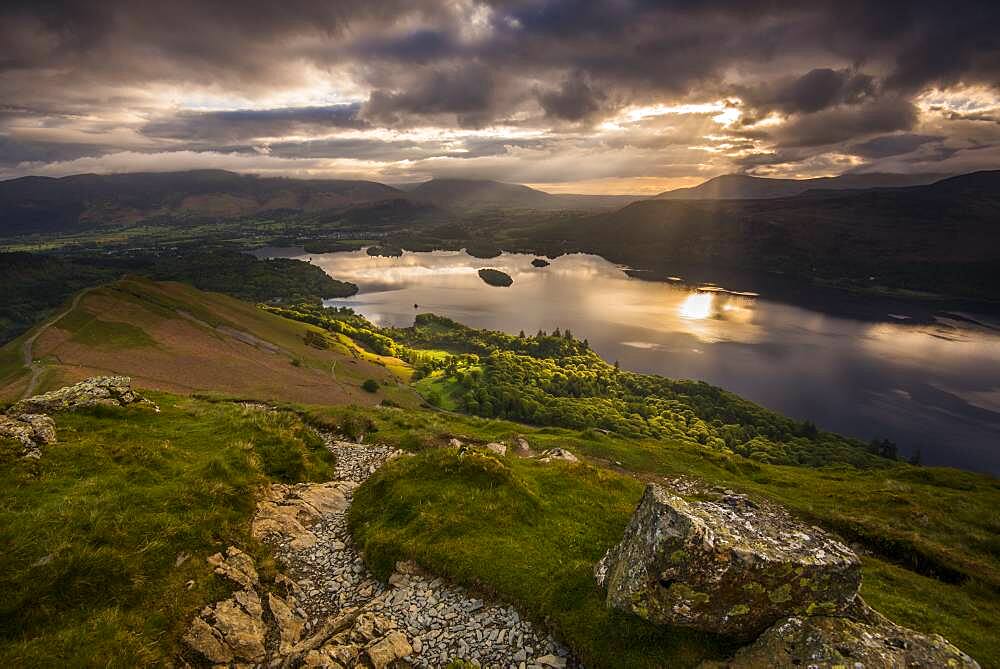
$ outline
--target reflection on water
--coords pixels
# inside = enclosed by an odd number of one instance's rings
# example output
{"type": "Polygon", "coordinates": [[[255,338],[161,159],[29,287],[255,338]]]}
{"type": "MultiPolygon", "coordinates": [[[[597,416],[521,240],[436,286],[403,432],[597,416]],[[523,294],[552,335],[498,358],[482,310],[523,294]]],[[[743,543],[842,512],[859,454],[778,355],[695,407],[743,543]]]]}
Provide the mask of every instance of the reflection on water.
{"type": "Polygon", "coordinates": [[[624,368],[679,378],[704,379],[786,414],[865,439],[888,436],[910,454],[919,448],[924,462],[1000,472],[1000,332],[979,316],[956,312],[936,318],[915,317],[920,305],[895,304],[873,317],[878,301],[849,297],[851,309],[866,313],[866,318],[830,315],[829,296],[805,299],[793,306],[765,289],[760,296],[739,292],[743,285],[689,287],[680,282],[650,282],[627,277],[619,267],[593,255],[562,256],[543,269],[532,267],[532,256],[508,254],[489,260],[474,259],[463,252],[406,253],[398,258],[368,257],[363,251],[309,256],[300,251],[268,249],[264,253],[309,259],[335,277],[359,284],[360,294],[334,303],[349,305],[378,324],[407,326],[418,312],[435,312],[474,326],[515,332],[568,327],[608,360],[618,360],[624,368]],[[510,288],[488,287],[476,274],[483,266],[501,269],[514,279],[510,288]]]}
{"type": "Polygon", "coordinates": [[[709,318],[713,313],[713,305],[715,294],[710,292],[696,292],[691,294],[682,301],[678,309],[679,314],[683,319],[699,320],[709,318]]]}

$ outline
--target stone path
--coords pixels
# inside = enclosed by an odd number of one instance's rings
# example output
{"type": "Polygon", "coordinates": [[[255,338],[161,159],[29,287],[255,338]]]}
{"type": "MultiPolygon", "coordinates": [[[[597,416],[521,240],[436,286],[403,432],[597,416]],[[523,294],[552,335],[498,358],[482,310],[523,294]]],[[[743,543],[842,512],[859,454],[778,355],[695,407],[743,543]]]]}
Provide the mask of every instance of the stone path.
{"type": "MultiPolygon", "coordinates": [[[[464,589],[422,572],[415,565],[399,564],[387,587],[372,577],[352,543],[344,510],[324,514],[310,529],[319,539],[313,546],[296,550],[286,541],[278,546],[278,554],[301,589],[300,604],[308,620],[307,630],[348,607],[360,606],[392,621],[411,641],[414,651],[408,660],[418,667],[440,667],[455,659],[463,659],[478,666],[516,669],[578,667],[565,647],[521,617],[513,607],[485,602],[464,589]]],[[[325,435],[328,447],[337,459],[337,479],[359,484],[396,452],[385,446],[347,443],[325,435]]],[[[349,490],[346,494],[349,505],[351,494],[349,490]]]]}

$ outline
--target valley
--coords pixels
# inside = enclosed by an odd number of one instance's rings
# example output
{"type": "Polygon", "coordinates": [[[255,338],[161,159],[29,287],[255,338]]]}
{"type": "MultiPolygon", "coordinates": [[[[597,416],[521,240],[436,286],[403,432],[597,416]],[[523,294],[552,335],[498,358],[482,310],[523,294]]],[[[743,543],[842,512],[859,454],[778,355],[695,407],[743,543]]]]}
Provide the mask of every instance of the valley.
{"type": "MultiPolygon", "coordinates": [[[[997,565],[990,548],[998,490],[991,476],[918,466],[878,456],[865,445],[804,427],[704,384],[673,385],[668,433],[650,432],[625,414],[608,422],[596,414],[584,425],[566,424],[554,410],[517,423],[479,408],[480,418],[426,406],[446,386],[476,391],[475,356],[498,346],[521,362],[535,402],[554,402],[575,417],[590,415],[588,391],[568,391],[526,370],[543,363],[579,373],[604,363],[567,335],[525,338],[467,329],[443,319],[421,318],[416,329],[381,329],[343,309],[259,307],[178,285],[129,280],[86,293],[64,319],[46,327],[37,341],[48,368],[43,387],[55,387],[92,373],[132,372],[136,386],[160,406],[157,414],[140,404],[118,409],[83,410],[55,416],[58,438],[35,462],[16,457],[16,446],[4,440],[4,471],[16,491],[1,511],[12,562],[6,581],[5,635],[19,629],[18,640],[0,643],[0,656],[18,663],[50,663],[70,652],[96,659],[113,647],[121,658],[158,664],[176,650],[193,610],[221,594],[203,557],[234,543],[249,547],[266,572],[273,549],[248,537],[254,482],[325,480],[334,474],[316,431],[415,454],[386,465],[356,492],[349,525],[368,566],[382,578],[397,560],[410,559],[490,600],[510,603],[536,624],[543,625],[588,666],[615,666],[622,657],[632,666],[696,665],[703,660],[722,660],[736,648],[732,641],[712,635],[653,626],[605,608],[591,581],[592,562],[619,537],[646,481],[658,481],[694,496],[721,486],[784,505],[799,516],[843,535],[863,555],[864,598],[903,625],[944,634],[983,662],[1000,654],[991,633],[997,565]],[[770,437],[753,442],[774,449],[767,458],[712,440],[713,415],[770,437]],[[185,489],[174,515],[136,511],[134,505],[185,489]],[[127,513],[129,532],[94,535],[84,519],[97,512],[112,526],[127,513]],[[461,454],[488,442],[527,451],[479,460],[461,454]],[[557,448],[575,454],[580,463],[541,462],[536,455],[557,448]],[[229,371],[200,378],[196,368],[212,364],[207,355],[225,357],[229,371]],[[382,380],[376,394],[358,392],[355,385],[366,374],[382,380]],[[179,360],[176,377],[164,377],[160,348],[179,360]],[[318,372],[335,361],[341,387],[323,382],[318,372]],[[155,549],[135,551],[153,527],[159,536],[155,549]],[[432,386],[417,382],[423,400],[403,383],[412,376],[430,378],[432,386]],[[102,341],[117,343],[117,359],[101,358],[102,341]],[[794,445],[806,459],[774,460],[794,445]],[[69,517],[57,511],[68,498],[79,511],[69,517]],[[106,610],[99,632],[85,622],[106,610]],[[68,543],[37,543],[54,531],[68,543]],[[338,347],[307,350],[318,337],[338,347]],[[103,587],[86,589],[98,567],[103,587]],[[51,614],[28,604],[53,601],[51,614]],[[141,641],[149,633],[161,640],[153,647],[141,641]],[[84,650],[73,643],[82,634],[90,639],[84,650]],[[76,584],[71,597],[62,590],[65,582],[76,584]],[[930,595],[937,602],[932,612],[923,605],[930,595]]],[[[498,361],[482,359],[480,375],[495,407],[507,402],[498,361]]]]}
{"type": "MultiPolygon", "coordinates": [[[[294,614],[317,630],[337,592],[355,596],[402,626],[428,665],[473,655],[478,639],[394,609],[397,597],[427,597],[400,589],[399,564],[419,564],[458,601],[484,602],[488,634],[545,633],[552,641],[498,642],[482,652],[594,666],[693,666],[730,662],[744,640],[660,624],[607,607],[592,566],[621,536],[647,483],[659,484],[692,500],[737,494],[773,505],[843,538],[860,557],[863,600],[914,632],[939,632],[986,665],[1000,655],[991,631],[996,614],[997,566],[993,549],[999,492],[993,475],[927,465],[952,464],[995,472],[988,445],[995,427],[988,389],[997,356],[993,311],[975,298],[993,289],[989,275],[951,275],[991,261],[986,226],[947,245],[949,260],[912,282],[920,257],[909,258],[903,275],[884,262],[876,280],[861,279],[881,257],[877,240],[891,238],[891,210],[911,201],[946,221],[951,190],[981,202],[975,216],[991,217],[990,175],[951,185],[731,200],[657,199],[624,205],[611,199],[550,200],[500,184],[439,183],[421,198],[368,185],[309,185],[289,209],[274,209],[251,182],[207,175],[251,196],[239,205],[218,194],[179,199],[152,189],[139,218],[64,219],[64,228],[7,237],[1,270],[13,289],[0,307],[6,342],[0,349],[0,402],[8,403],[95,377],[123,375],[158,406],[82,409],[54,415],[56,438],[25,457],[16,438],[0,438],[7,488],[16,491],[0,512],[11,564],[0,624],[0,657],[16,664],[51,665],[75,653],[87,665],[115,650],[129,664],[160,665],[217,652],[189,635],[198,610],[211,621],[236,598],[213,574],[207,559],[236,545],[249,552],[268,589],[313,559],[261,541],[249,531],[261,489],[286,483],[337,482],[356,453],[400,453],[351,493],[352,506],[324,540],[349,547],[326,555],[339,567],[314,573],[325,585],[296,595],[310,610],[294,614]],[[822,240],[831,234],[866,247],[829,280],[823,264],[854,252],[822,240]],[[128,516],[129,531],[95,530],[86,520],[96,513],[119,525],[128,516]],[[305,204],[331,189],[355,194],[331,207],[305,204]],[[842,227],[864,202],[866,224],[847,236],[842,227]],[[163,514],[136,507],[181,495],[163,514]],[[804,261],[797,254],[802,244],[825,251],[804,261]],[[63,536],[57,545],[28,537],[63,536]],[[811,229],[825,207],[824,230],[811,229]],[[79,513],[59,512],[68,499],[79,513]]],[[[927,226],[912,231],[914,248],[944,247],[927,226]]],[[[123,204],[105,192],[105,213],[123,204]]]]}

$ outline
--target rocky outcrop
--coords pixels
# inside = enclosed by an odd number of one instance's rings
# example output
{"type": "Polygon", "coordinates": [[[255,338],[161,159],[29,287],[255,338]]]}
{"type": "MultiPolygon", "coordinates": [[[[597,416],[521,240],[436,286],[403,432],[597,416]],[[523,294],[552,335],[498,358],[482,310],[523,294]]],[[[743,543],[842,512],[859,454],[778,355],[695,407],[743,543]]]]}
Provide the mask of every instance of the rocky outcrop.
{"type": "Polygon", "coordinates": [[[410,666],[401,660],[413,653],[413,648],[407,636],[396,628],[393,622],[368,611],[353,609],[344,612],[321,626],[316,633],[295,646],[284,659],[282,667],[299,666],[313,668],[344,668],[362,667],[377,669],[399,666],[410,666]]]}
{"type": "Polygon", "coordinates": [[[859,597],[855,605],[844,617],[822,616],[790,617],[778,622],[759,637],[755,643],[740,650],[727,666],[731,669],[769,669],[773,667],[831,669],[842,667],[873,667],[924,668],[947,667],[955,669],[979,669],[978,663],[939,635],[925,635],[897,625],[867,606],[859,597]]]}
{"type": "Polygon", "coordinates": [[[734,669],[882,667],[943,667],[978,669],[978,664],[942,637],[922,634],[899,626],[867,606],[858,594],[861,581],[860,561],[850,549],[819,528],[803,524],[784,511],[727,491],[723,493],[677,481],[673,482],[708,500],[689,502],[655,484],[648,485],[620,544],[610,549],[594,569],[597,582],[607,588],[607,604],[657,623],[682,626],[756,640],[738,652],[729,663],[704,665],[734,669]]]}
{"type": "Polygon", "coordinates": [[[194,658],[215,665],[245,662],[261,662],[266,656],[265,642],[267,634],[262,600],[259,591],[260,581],[252,559],[245,553],[234,547],[230,547],[225,557],[221,554],[216,554],[208,558],[208,562],[215,567],[215,573],[241,588],[230,597],[215,604],[205,607],[192,623],[181,641],[194,654],[194,658]]]}
{"type": "Polygon", "coordinates": [[[549,449],[543,452],[539,460],[540,462],[547,463],[556,460],[576,463],[580,460],[571,452],[565,449],[557,447],[558,448],[549,449]]]}
{"type": "Polygon", "coordinates": [[[519,457],[524,458],[533,457],[535,454],[528,441],[522,437],[519,436],[514,438],[512,444],[515,454],[519,457]]]}
{"type": "Polygon", "coordinates": [[[56,442],[56,433],[54,421],[48,414],[95,406],[121,406],[137,402],[149,402],[132,390],[129,377],[111,377],[97,377],[41,395],[34,396],[16,403],[7,410],[5,415],[0,415],[0,436],[17,440],[23,445],[22,456],[32,458],[41,458],[42,446],[56,442]]]}
{"type": "Polygon", "coordinates": [[[726,495],[715,501],[688,502],[655,484],[649,484],[620,544],[610,549],[594,569],[598,583],[607,588],[607,605],[631,612],[650,621],[751,638],[783,618],[794,615],[841,614],[852,605],[861,582],[860,561],[850,549],[819,528],[804,525],[780,509],[765,508],[740,495],[726,495]]]}
{"type": "Polygon", "coordinates": [[[292,485],[276,484],[269,486],[258,506],[252,525],[252,533],[255,538],[265,540],[275,537],[287,539],[294,550],[308,548],[316,544],[318,538],[308,528],[329,512],[343,512],[347,507],[346,494],[355,487],[354,483],[346,481],[317,484],[302,484],[292,485]]]}
{"type": "Polygon", "coordinates": [[[123,406],[134,403],[147,401],[132,390],[130,378],[125,376],[107,376],[90,378],[77,384],[19,401],[10,408],[8,414],[31,413],[40,413],[45,414],[96,406],[123,406]]]}
{"type": "Polygon", "coordinates": [[[501,456],[505,456],[507,452],[507,446],[504,444],[496,442],[490,442],[483,447],[488,451],[497,455],[501,456]]]}
{"type": "Polygon", "coordinates": [[[56,442],[56,432],[53,420],[46,415],[33,413],[21,413],[12,415],[0,415],[0,437],[12,439],[18,441],[22,447],[21,455],[30,458],[41,458],[41,446],[56,442]]]}
{"type": "Polygon", "coordinates": [[[302,638],[309,624],[301,613],[299,586],[279,573],[271,590],[263,588],[252,558],[235,547],[229,547],[225,556],[217,553],[208,559],[216,574],[240,588],[231,597],[204,608],[192,622],[182,639],[187,662],[230,667],[267,664],[272,667],[307,667],[339,669],[362,667],[373,669],[407,666],[399,661],[414,652],[410,640],[392,621],[362,609],[350,609],[314,628],[308,637],[302,638]]]}

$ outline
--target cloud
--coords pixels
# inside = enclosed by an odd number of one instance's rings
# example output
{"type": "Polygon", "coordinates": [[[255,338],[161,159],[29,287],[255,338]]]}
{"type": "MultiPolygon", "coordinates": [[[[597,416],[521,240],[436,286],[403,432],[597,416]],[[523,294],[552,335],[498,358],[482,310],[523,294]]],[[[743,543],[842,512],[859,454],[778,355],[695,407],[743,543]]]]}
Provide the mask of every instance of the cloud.
{"type": "Polygon", "coordinates": [[[917,123],[919,111],[911,101],[895,97],[886,97],[861,106],[841,106],[795,117],[771,133],[779,147],[811,147],[828,145],[872,134],[912,129],[917,123]]]}
{"type": "Polygon", "coordinates": [[[337,2],[247,0],[238,3],[179,0],[163,3],[9,0],[0,6],[0,158],[8,174],[43,170],[90,158],[111,166],[175,153],[170,164],[241,160],[249,168],[319,171],[327,161],[348,160],[362,174],[428,173],[442,165],[475,176],[523,174],[547,183],[574,178],[607,179],[610,166],[637,178],[691,178],[738,170],[818,174],[891,160],[895,169],[933,169],[934,159],[975,165],[991,158],[1000,99],[1000,7],[996,3],[870,2],[858,0],[776,3],[770,0],[580,2],[576,0],[341,0],[337,2]],[[630,109],[724,104],[742,115],[738,121],[720,112],[628,118],[630,109]],[[956,98],[938,112],[922,100],[931,90],[956,98]],[[976,105],[964,104],[960,97],[975,89],[976,105]],[[566,155],[598,165],[573,165],[566,155]]]}
{"type": "Polygon", "coordinates": [[[374,90],[362,109],[362,116],[368,121],[392,126],[404,124],[414,117],[430,117],[448,115],[461,127],[479,127],[503,115],[506,110],[500,105],[501,99],[502,78],[493,70],[479,63],[473,63],[435,68],[419,73],[401,90],[374,90]]]}
{"type": "Polygon", "coordinates": [[[873,138],[864,142],[852,145],[849,149],[850,153],[867,158],[882,158],[909,153],[929,143],[942,141],[945,137],[938,135],[925,135],[909,133],[902,133],[891,135],[885,135],[873,138]]]}
{"type": "Polygon", "coordinates": [[[246,109],[226,111],[181,111],[174,115],[148,123],[142,127],[141,132],[149,137],[179,140],[220,142],[243,141],[254,138],[279,137],[294,134],[323,133],[338,128],[361,128],[366,125],[358,116],[361,104],[341,104],[332,106],[255,110],[246,109]]]}
{"type": "Polygon", "coordinates": [[[536,93],[540,104],[548,117],[563,120],[574,122],[585,120],[595,115],[601,108],[602,104],[608,96],[600,90],[596,90],[582,73],[576,72],[567,78],[555,89],[541,90],[536,93]]]}
{"type": "Polygon", "coordinates": [[[858,104],[876,95],[875,80],[873,76],[848,69],[835,70],[828,68],[816,68],[798,77],[784,79],[757,87],[741,87],[737,89],[745,104],[759,112],[781,111],[786,114],[816,112],[840,104],[858,104]]]}

